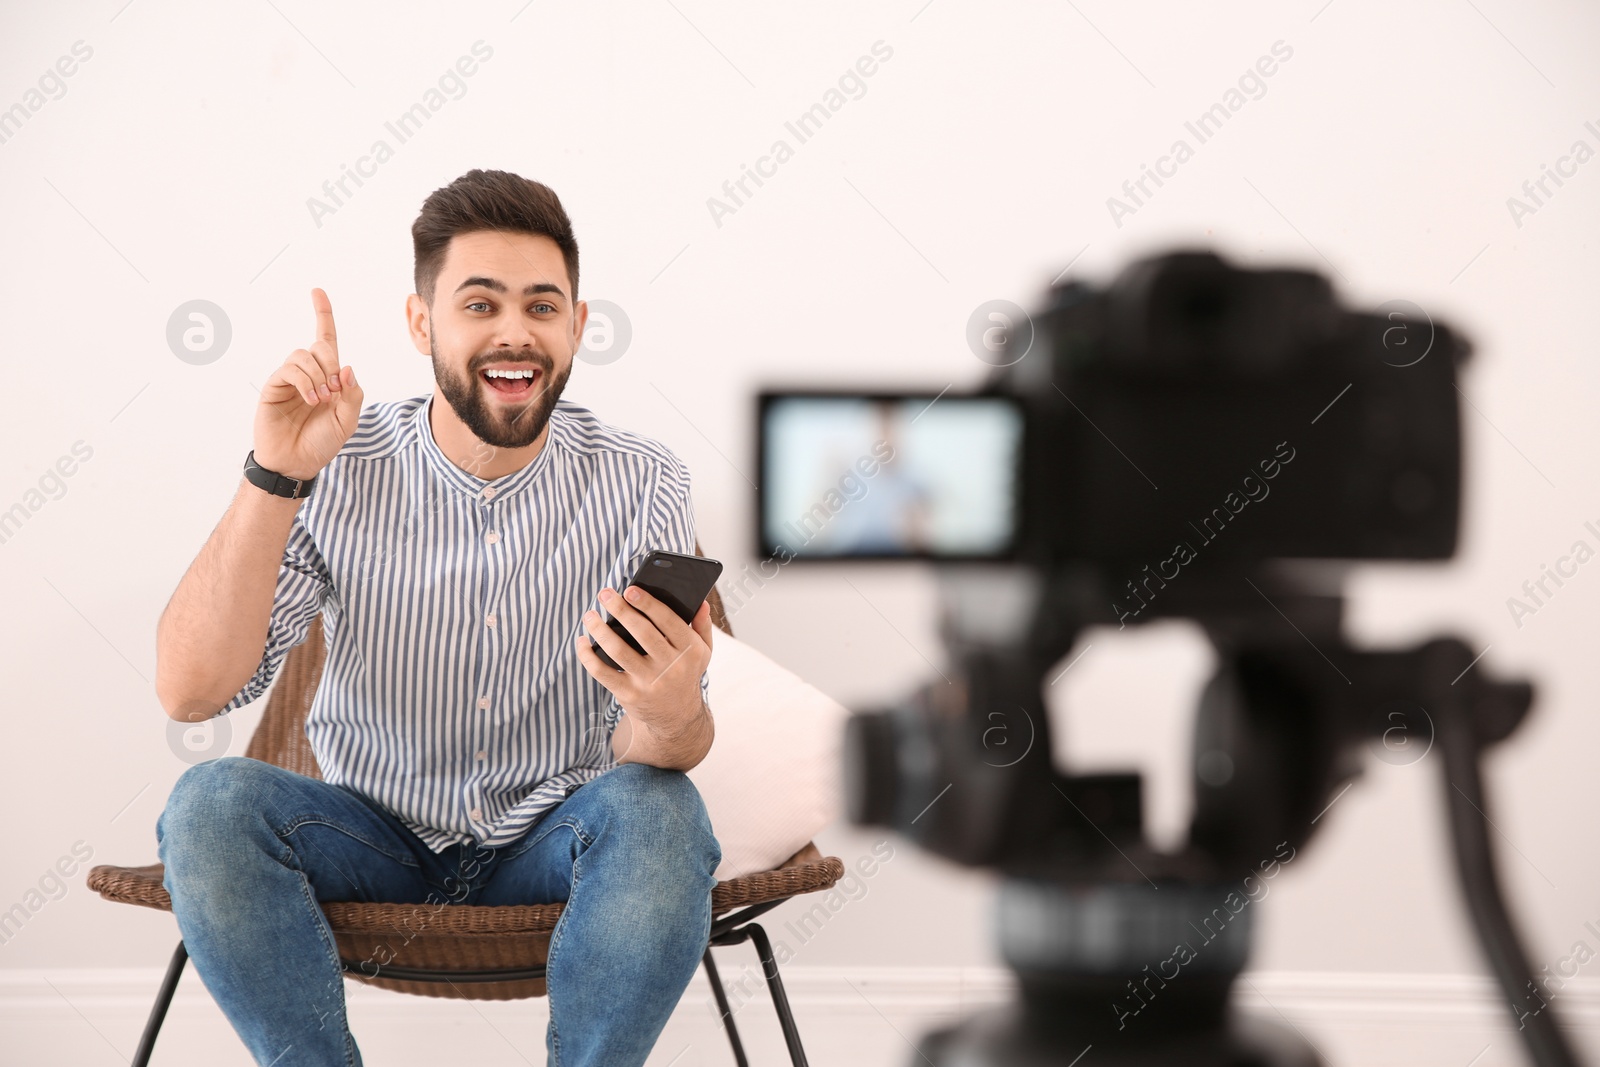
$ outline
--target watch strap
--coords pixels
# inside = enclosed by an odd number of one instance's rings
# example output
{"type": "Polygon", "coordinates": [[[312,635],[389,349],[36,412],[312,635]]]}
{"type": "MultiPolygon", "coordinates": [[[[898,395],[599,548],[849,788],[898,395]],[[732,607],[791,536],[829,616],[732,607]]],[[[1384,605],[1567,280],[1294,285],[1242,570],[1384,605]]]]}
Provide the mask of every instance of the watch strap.
{"type": "Polygon", "coordinates": [[[270,494],[287,498],[296,499],[308,497],[316,481],[316,476],[303,480],[298,480],[264,468],[255,459],[253,449],[248,453],[244,466],[244,474],[247,480],[270,494]]]}

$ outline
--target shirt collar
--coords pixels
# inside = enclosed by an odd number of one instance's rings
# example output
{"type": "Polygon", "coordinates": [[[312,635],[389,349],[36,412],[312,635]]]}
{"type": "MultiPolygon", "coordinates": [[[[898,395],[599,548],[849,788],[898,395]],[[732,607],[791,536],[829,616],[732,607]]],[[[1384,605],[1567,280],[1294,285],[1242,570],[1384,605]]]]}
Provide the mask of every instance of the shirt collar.
{"type": "Polygon", "coordinates": [[[434,470],[448,484],[471,497],[482,497],[485,488],[493,486],[495,498],[501,498],[521,490],[536,481],[550,462],[551,453],[557,445],[557,427],[560,402],[552,412],[544,446],[533,460],[522,468],[493,480],[483,479],[459,467],[445,455],[432,434],[430,418],[436,395],[431,393],[425,402],[418,407],[413,417],[413,431],[420,441],[423,453],[434,470]]]}

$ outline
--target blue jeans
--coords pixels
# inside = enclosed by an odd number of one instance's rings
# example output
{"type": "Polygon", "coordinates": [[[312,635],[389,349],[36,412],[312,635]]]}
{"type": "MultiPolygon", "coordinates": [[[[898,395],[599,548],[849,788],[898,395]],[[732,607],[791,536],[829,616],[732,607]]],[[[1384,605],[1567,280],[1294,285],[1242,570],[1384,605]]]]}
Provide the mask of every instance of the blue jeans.
{"type": "Polygon", "coordinates": [[[642,1065],[697,969],[711,930],[710,898],[721,853],[700,795],[685,773],[627,762],[580,786],[514,843],[493,850],[469,841],[436,854],[392,814],[355,791],[245,757],[223,757],[192,766],[179,778],[157,823],[158,846],[175,917],[196,971],[258,1064],[276,1067],[361,1067],[361,1055],[348,1026],[338,949],[318,901],[507,905],[566,902],[551,937],[546,971],[550,1018],[546,1041],[551,1067],[642,1065]]]}

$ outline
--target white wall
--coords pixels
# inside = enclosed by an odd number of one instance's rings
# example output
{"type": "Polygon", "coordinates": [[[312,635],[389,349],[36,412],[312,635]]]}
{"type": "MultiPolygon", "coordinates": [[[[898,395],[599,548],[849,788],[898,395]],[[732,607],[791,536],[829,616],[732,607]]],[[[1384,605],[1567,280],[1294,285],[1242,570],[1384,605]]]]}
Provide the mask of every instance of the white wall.
{"type": "MultiPolygon", "coordinates": [[[[432,375],[402,331],[413,217],[427,193],[474,166],[507,168],[552,184],[568,205],[583,249],[583,294],[625,307],[635,339],[617,363],[577,367],[567,396],[673,447],[692,467],[703,548],[736,570],[750,559],[751,392],[766,383],[973,384],[985,369],[962,340],[970,310],[998,296],[1027,305],[1075,256],[1077,277],[1102,280],[1135,254],[1203,241],[1244,262],[1336,267],[1340,292],[1361,305],[1403,296],[1468,331],[1478,350],[1463,382],[1470,477],[1462,555],[1448,566],[1366,568],[1351,585],[1351,627],[1358,640],[1403,642],[1447,627],[1488,652],[1482,666],[1538,681],[1536,713],[1490,763],[1503,874],[1537,962],[1555,962],[1600,918],[1597,835],[1600,680],[1593,670],[1600,573],[1587,568],[1518,628],[1504,602],[1600,518],[1593,473],[1600,369],[1593,357],[1600,162],[1587,162],[1535,213],[1514,221],[1505,201],[1580,140],[1600,150],[1600,88],[1592,48],[1600,18],[1579,4],[1309,2],[1197,5],[895,3],[794,8],[691,2],[569,6],[507,0],[456,12],[419,4],[404,17],[294,1],[238,6],[105,2],[8,11],[0,38],[0,108],[8,107],[80,39],[93,54],[0,150],[7,254],[0,261],[8,345],[0,510],[20,501],[80,439],[93,456],[0,547],[8,717],[0,800],[7,814],[0,909],[19,901],[80,840],[98,862],[153,863],[155,817],[180,771],[153,688],[155,619],[231,496],[251,435],[255,386],[310,334],[309,288],[331,294],[342,347],[373,401],[429,392],[432,375]],[[1105,202],[1281,39],[1294,54],[1144,207],[1115,225],[1105,202]],[[345,205],[315,224],[306,202],[358,156],[480,38],[494,55],[345,205]],[[879,40],[893,56],[738,212],[714,221],[706,200],[761,154],[879,40]],[[164,339],[172,310],[197,297],[220,304],[233,324],[231,348],[206,367],[180,362],[164,339]]],[[[1437,758],[1404,768],[1379,764],[1337,804],[1263,910],[1257,966],[1298,971],[1474,972],[1481,967],[1449,874],[1437,758]]],[[[787,571],[734,617],[736,632],[849,704],[888,700],[925,675],[939,652],[929,574],[917,568],[787,571]],[[842,582],[846,572],[892,627],[842,582]]],[[[1078,765],[1140,762],[1150,770],[1154,831],[1171,836],[1184,818],[1177,768],[1201,651],[1180,631],[1101,640],[1076,669],[1062,732],[1078,765]]],[[[902,849],[893,864],[805,950],[806,965],[987,965],[988,878],[902,849]]],[[[170,917],[101,903],[78,875],[0,950],[0,968],[147,966],[163,961],[177,937],[170,917]]],[[[876,837],[841,825],[820,842],[848,860],[876,837]]],[[[260,706],[230,716],[238,754],[260,706]]]]}

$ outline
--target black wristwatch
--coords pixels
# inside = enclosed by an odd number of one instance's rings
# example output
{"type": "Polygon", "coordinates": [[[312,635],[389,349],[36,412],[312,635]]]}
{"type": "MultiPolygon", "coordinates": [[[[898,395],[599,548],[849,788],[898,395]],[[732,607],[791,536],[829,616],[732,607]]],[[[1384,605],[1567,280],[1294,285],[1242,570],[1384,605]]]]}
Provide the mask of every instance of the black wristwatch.
{"type": "Polygon", "coordinates": [[[287,498],[303,498],[309,496],[316,480],[316,476],[302,481],[266,469],[256,462],[253,449],[248,453],[244,466],[244,475],[248,481],[271,494],[287,498]]]}

